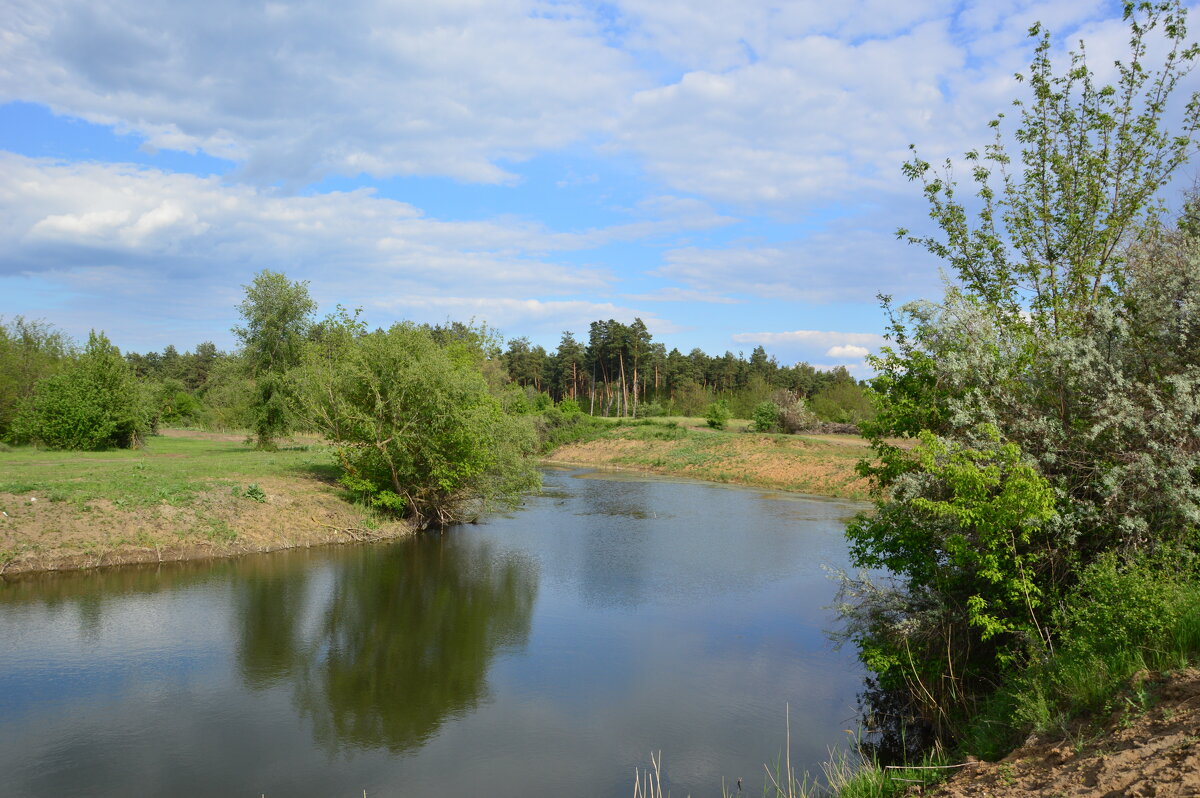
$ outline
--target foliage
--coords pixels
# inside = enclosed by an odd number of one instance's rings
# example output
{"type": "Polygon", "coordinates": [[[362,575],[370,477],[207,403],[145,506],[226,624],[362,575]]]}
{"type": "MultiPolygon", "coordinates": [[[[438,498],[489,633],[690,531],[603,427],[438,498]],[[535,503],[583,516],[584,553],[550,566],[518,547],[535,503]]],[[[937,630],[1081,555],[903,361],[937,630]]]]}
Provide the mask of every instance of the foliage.
{"type": "Polygon", "coordinates": [[[46,322],[30,320],[18,316],[6,324],[0,317],[0,438],[13,440],[12,426],[20,405],[31,397],[38,381],[55,374],[68,361],[72,348],[65,336],[46,322]]]}
{"type": "Polygon", "coordinates": [[[151,431],[157,431],[160,425],[169,424],[191,425],[197,421],[203,409],[200,400],[186,389],[182,380],[170,378],[155,383],[143,382],[143,386],[151,431]]]}
{"type": "Polygon", "coordinates": [[[808,407],[804,399],[788,391],[779,391],[774,395],[773,402],[779,408],[778,415],[778,421],[781,431],[788,434],[792,434],[816,428],[820,421],[817,417],[808,407]]]}
{"type": "Polygon", "coordinates": [[[705,416],[708,426],[714,429],[721,430],[725,429],[726,424],[733,415],[726,400],[721,399],[714,402],[709,405],[706,411],[705,416]]]}
{"type": "Polygon", "coordinates": [[[893,501],[881,506],[875,515],[858,515],[847,529],[853,559],[859,567],[888,569],[904,587],[903,592],[870,594],[871,600],[848,603],[843,612],[848,622],[847,635],[859,644],[861,656],[887,689],[915,686],[928,711],[938,716],[989,677],[988,662],[1013,663],[1032,646],[1045,643],[1041,571],[1047,544],[1046,523],[1054,517],[1054,493],[1012,443],[1001,443],[994,427],[980,430],[977,449],[924,432],[911,454],[916,468],[893,483],[893,501]],[[946,642],[957,639],[974,640],[971,650],[988,652],[984,665],[946,642]]]}
{"type": "Polygon", "coordinates": [[[242,361],[255,383],[256,393],[252,402],[254,434],[259,448],[273,448],[275,439],[291,430],[294,421],[286,376],[289,370],[298,365],[316,305],[309,296],[306,282],[291,283],[284,274],[263,269],[245,289],[245,297],[238,309],[246,324],[232,329],[242,343],[242,361]]]}
{"type": "Polygon", "coordinates": [[[609,431],[620,424],[619,420],[590,416],[576,409],[572,411],[569,404],[565,411],[562,407],[573,400],[565,400],[557,407],[546,410],[535,420],[535,429],[540,443],[539,448],[541,452],[548,453],[561,446],[592,440],[609,431]]]}
{"type": "Polygon", "coordinates": [[[1189,154],[1200,111],[1194,96],[1176,134],[1159,124],[1171,93],[1197,52],[1185,42],[1184,12],[1176,2],[1127,4],[1131,58],[1118,66],[1116,86],[1098,86],[1079,49],[1061,76],[1052,72],[1050,40],[1037,25],[1031,31],[1037,42],[1015,139],[1022,146],[1018,159],[1007,154],[997,119],[997,139],[982,152],[967,153],[978,195],[972,210],[959,199],[949,162],[940,173],[916,156],[905,167],[906,175],[922,184],[941,237],[901,234],[947,261],[956,279],[942,302],[891,308],[890,344],[875,361],[878,416],[863,420],[878,459],[861,464],[882,495],[877,515],[859,517],[850,529],[858,565],[892,567],[899,581],[891,590],[848,582],[847,612],[867,663],[881,675],[884,688],[900,689],[920,718],[948,732],[1002,681],[1080,631],[1064,617],[1047,619],[1039,608],[1064,601],[1091,565],[1112,556],[1127,560],[1189,540],[1200,521],[1200,368],[1199,286],[1200,248],[1185,232],[1166,232],[1156,221],[1155,193],[1189,154]],[[1143,63],[1153,30],[1166,38],[1162,68],[1154,72],[1143,63]],[[913,453],[889,442],[898,435],[921,439],[913,453]]]}
{"type": "Polygon", "coordinates": [[[206,429],[216,431],[239,431],[252,428],[254,419],[254,383],[246,375],[246,370],[240,359],[232,357],[217,362],[208,376],[203,397],[203,406],[198,422],[206,429]]]}
{"type": "Polygon", "coordinates": [[[780,408],[773,402],[768,400],[760,403],[755,407],[752,416],[752,426],[754,431],[762,433],[771,432],[777,429],[779,424],[780,408]]]}
{"type": "Polygon", "coordinates": [[[842,399],[865,412],[861,389],[844,367],[822,372],[805,362],[783,367],[759,345],[746,357],[743,353],[710,355],[697,348],[685,354],[655,341],[644,323],[636,318],[630,325],[612,319],[592,322],[586,343],[578,341],[572,333],[565,331],[556,351],[548,351],[524,338],[511,338],[502,354],[497,346],[493,363],[502,362],[508,378],[522,387],[549,394],[554,400],[575,399],[591,414],[609,416],[702,415],[713,400],[726,399],[735,418],[749,418],[755,407],[782,389],[808,399],[830,385],[848,381],[859,388],[858,396],[848,389],[832,396],[831,415],[846,415],[842,399]],[[656,408],[644,409],[646,403],[663,408],[660,414],[656,408]]]}
{"type": "Polygon", "coordinates": [[[1140,699],[1134,677],[1190,666],[1200,662],[1200,597],[1194,552],[1177,550],[1126,561],[1107,554],[1081,572],[1078,583],[1065,598],[1055,620],[1062,630],[1060,644],[1046,656],[1032,662],[1029,668],[1003,684],[965,731],[964,737],[980,756],[1000,757],[1031,732],[1052,735],[1078,734],[1080,718],[1105,721],[1117,710],[1137,707],[1128,699],[1140,699]]]}
{"type": "Polygon", "coordinates": [[[93,331],[85,348],[76,360],[59,373],[38,382],[32,396],[23,404],[13,425],[14,436],[24,440],[31,440],[51,449],[79,449],[132,448],[140,445],[149,428],[149,415],[131,369],[105,335],[93,331]]]}
{"type": "Polygon", "coordinates": [[[246,498],[261,503],[265,503],[267,499],[265,492],[262,489],[257,483],[250,483],[242,495],[246,498]]]}
{"type": "Polygon", "coordinates": [[[822,420],[832,422],[858,425],[874,416],[874,411],[866,390],[846,374],[843,378],[838,379],[819,390],[810,400],[810,406],[813,413],[822,420]]]}
{"type": "Polygon", "coordinates": [[[398,513],[407,512],[420,524],[444,524],[463,519],[473,502],[513,504],[523,491],[537,486],[538,478],[529,460],[536,444],[528,421],[503,414],[499,402],[493,397],[468,348],[454,344],[441,348],[427,330],[405,323],[372,332],[343,310],[323,322],[324,335],[306,350],[300,375],[302,401],[309,421],[334,444],[343,472],[342,482],[373,505],[398,513]]]}

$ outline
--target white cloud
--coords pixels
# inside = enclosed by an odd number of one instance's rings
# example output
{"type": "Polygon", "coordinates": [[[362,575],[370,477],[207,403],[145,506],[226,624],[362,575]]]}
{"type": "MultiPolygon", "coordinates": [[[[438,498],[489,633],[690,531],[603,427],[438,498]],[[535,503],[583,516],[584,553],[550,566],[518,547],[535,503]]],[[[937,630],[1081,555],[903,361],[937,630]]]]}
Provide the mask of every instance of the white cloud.
{"type": "Polygon", "coordinates": [[[72,294],[90,297],[91,325],[109,327],[108,317],[143,313],[147,307],[168,317],[228,318],[243,285],[261,268],[285,271],[291,279],[309,279],[314,297],[327,308],[335,302],[379,308],[401,308],[459,315],[470,313],[495,324],[518,322],[575,325],[610,316],[627,322],[641,314],[652,329],[664,333],[679,329],[664,319],[621,305],[573,297],[607,295],[618,278],[606,269],[553,262],[553,253],[584,250],[601,244],[721,222],[699,203],[652,202],[638,212],[676,214],[580,233],[562,233],[519,219],[457,222],[429,218],[412,205],[378,197],[368,190],[300,197],[203,178],[123,165],[72,164],[0,154],[0,277],[22,275],[55,282],[72,294]]]}
{"type": "MultiPolygon", "coordinates": [[[[873,333],[806,330],[794,330],[796,331],[739,333],[732,336],[734,341],[740,343],[751,343],[767,345],[795,345],[818,349],[829,347],[834,348],[844,348],[848,346],[855,350],[865,347],[878,347],[884,340],[881,335],[873,333]]],[[[839,356],[828,350],[828,356],[839,356]]]]}
{"type": "Polygon", "coordinates": [[[376,306],[404,313],[404,317],[422,321],[436,322],[446,318],[460,319],[473,318],[501,328],[520,325],[524,328],[556,333],[566,329],[585,333],[589,324],[599,319],[614,319],[623,323],[629,323],[640,317],[653,335],[663,335],[681,331],[678,325],[645,312],[611,303],[571,300],[542,300],[483,297],[452,297],[405,296],[374,302],[376,306]]]}
{"type": "Polygon", "coordinates": [[[864,359],[883,344],[884,339],[881,335],[873,333],[808,330],[792,330],[794,331],[737,333],[731,337],[737,343],[761,345],[781,355],[784,360],[792,359],[806,361],[820,370],[829,370],[844,366],[854,374],[863,376],[871,372],[864,359]]]}
{"type": "Polygon", "coordinates": [[[685,247],[669,250],[664,254],[664,264],[655,274],[679,281],[693,290],[718,295],[745,295],[768,299],[827,303],[841,301],[873,302],[879,293],[922,297],[941,290],[935,259],[877,228],[883,222],[876,218],[845,218],[827,229],[797,240],[768,245],[736,244],[717,248],[685,247]]]}
{"type": "Polygon", "coordinates": [[[669,286],[650,293],[636,294],[624,294],[625,298],[637,301],[664,302],[694,302],[718,304],[739,304],[745,301],[717,294],[681,288],[677,286],[669,286]]]}
{"type": "Polygon", "coordinates": [[[865,358],[871,352],[868,348],[852,344],[832,346],[826,351],[825,355],[829,357],[852,360],[865,358]]]}
{"type": "Polygon", "coordinates": [[[18,0],[7,5],[0,35],[0,98],[43,102],[63,112],[145,136],[149,147],[205,152],[242,163],[246,174],[265,181],[305,182],[327,174],[446,175],[470,182],[497,183],[512,179],[500,162],[563,146],[610,126],[613,111],[637,84],[630,57],[605,44],[597,19],[568,3],[466,0],[433,3],[350,0],[337,4],[249,6],[234,0],[217,0],[202,5],[155,0],[99,0],[85,4],[59,0],[18,0]]]}
{"type": "MultiPolygon", "coordinates": [[[[960,6],[947,0],[827,2],[624,0],[602,7],[570,0],[455,0],[447,2],[348,0],[336,6],[274,4],[259,8],[228,0],[201,5],[160,0],[13,0],[0,24],[0,99],[26,100],[144,137],[148,147],[207,152],[239,163],[242,177],[300,186],[327,175],[441,175],[468,182],[501,183],[513,180],[510,164],[575,143],[635,154],[669,189],[736,203],[807,207],[836,200],[862,202],[860,192],[905,190],[898,168],[911,141],[936,158],[980,145],[990,138],[984,124],[1013,94],[1012,72],[1024,66],[1028,23],[1041,18],[1069,43],[1081,32],[1096,40],[1101,69],[1118,53],[1122,26],[1086,0],[1048,0],[960,6]]],[[[593,178],[588,171],[559,180],[563,185],[593,178]]]]}

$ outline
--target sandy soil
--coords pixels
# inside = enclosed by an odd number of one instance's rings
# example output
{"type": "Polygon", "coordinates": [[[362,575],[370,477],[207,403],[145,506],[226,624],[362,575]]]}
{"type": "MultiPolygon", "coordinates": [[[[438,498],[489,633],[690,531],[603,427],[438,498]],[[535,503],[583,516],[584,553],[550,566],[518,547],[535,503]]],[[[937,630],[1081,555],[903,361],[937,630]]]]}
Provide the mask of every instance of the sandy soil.
{"type": "Polygon", "coordinates": [[[333,488],[313,478],[262,478],[258,483],[267,497],[263,503],[232,494],[227,487],[203,493],[189,506],[178,507],[163,503],[148,507],[120,507],[107,500],[93,500],[82,505],[72,502],[52,502],[36,495],[0,494],[0,503],[7,509],[0,523],[0,576],[33,571],[76,569],[130,563],[211,558],[297,547],[410,535],[410,526],[397,522],[367,530],[361,513],[341,499],[333,488]]]}
{"type": "Polygon", "coordinates": [[[1102,734],[1076,742],[1045,742],[1033,740],[998,763],[974,763],[930,794],[944,798],[1017,798],[1021,796],[1055,796],[1063,798],[1086,796],[1200,796],[1200,670],[1191,669],[1165,677],[1156,691],[1157,701],[1150,709],[1140,714],[1129,708],[1115,712],[1102,734]]]}

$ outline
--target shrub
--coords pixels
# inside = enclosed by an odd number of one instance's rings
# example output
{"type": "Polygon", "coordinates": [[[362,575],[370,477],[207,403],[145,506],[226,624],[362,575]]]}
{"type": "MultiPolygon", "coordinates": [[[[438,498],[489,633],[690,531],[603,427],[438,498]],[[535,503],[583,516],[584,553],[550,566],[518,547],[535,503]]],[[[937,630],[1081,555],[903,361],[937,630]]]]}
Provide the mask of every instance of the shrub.
{"type": "Polygon", "coordinates": [[[768,401],[759,403],[755,408],[752,415],[753,429],[757,432],[764,433],[774,431],[779,426],[780,409],[774,402],[768,401]]]}
{"type": "Polygon", "coordinates": [[[637,406],[637,416],[640,418],[645,418],[662,417],[666,415],[666,410],[661,404],[657,402],[642,403],[637,406]]]}
{"type": "Polygon", "coordinates": [[[439,346],[427,330],[405,323],[368,333],[362,323],[342,311],[325,322],[323,339],[306,350],[300,375],[302,402],[311,424],[332,442],[343,471],[342,483],[372,505],[393,512],[410,514],[419,525],[453,523],[478,508],[496,504],[515,504],[522,492],[539,484],[530,457],[536,447],[531,420],[504,414],[474,359],[455,349],[455,345],[439,346]]]}
{"type": "Polygon", "coordinates": [[[788,391],[778,391],[775,397],[774,404],[779,408],[778,417],[778,424],[781,430],[788,434],[792,434],[817,428],[820,422],[816,415],[810,411],[802,398],[788,391]]]}
{"type": "Polygon", "coordinates": [[[38,383],[32,396],[23,406],[14,422],[14,437],[33,441],[52,449],[95,450],[109,448],[129,448],[139,446],[149,429],[149,416],[143,396],[130,367],[104,334],[92,331],[85,349],[78,359],[63,371],[38,383]]]}
{"type": "Polygon", "coordinates": [[[714,429],[721,430],[725,429],[726,424],[732,416],[727,400],[721,399],[710,404],[707,409],[705,415],[708,426],[714,429]]]}

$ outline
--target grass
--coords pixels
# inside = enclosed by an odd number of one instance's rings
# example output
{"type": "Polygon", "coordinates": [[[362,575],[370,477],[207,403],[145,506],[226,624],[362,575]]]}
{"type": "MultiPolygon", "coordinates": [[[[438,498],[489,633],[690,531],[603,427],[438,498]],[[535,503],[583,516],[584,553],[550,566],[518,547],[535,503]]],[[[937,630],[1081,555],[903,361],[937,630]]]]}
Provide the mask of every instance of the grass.
{"type": "MultiPolygon", "coordinates": [[[[863,753],[857,743],[853,754],[842,747],[831,752],[829,758],[821,765],[821,775],[816,777],[806,772],[799,776],[790,760],[790,717],[789,713],[784,754],[772,768],[764,764],[766,779],[763,789],[764,798],[896,798],[906,795],[922,794],[926,788],[936,784],[963,765],[948,764],[938,755],[928,754],[919,765],[883,766],[863,753]]],[[[650,754],[650,766],[643,770],[635,769],[634,798],[664,798],[661,774],[662,753],[650,754]]],[[[735,793],[723,782],[721,794],[723,798],[734,798],[742,794],[743,784],[739,778],[735,793]]]]}
{"type": "MultiPolygon", "coordinates": [[[[722,431],[707,429],[702,419],[676,417],[644,419],[591,428],[589,435],[570,442],[596,443],[592,446],[572,450],[563,463],[620,467],[720,482],[786,490],[840,498],[867,499],[867,485],[856,473],[857,462],[868,452],[850,436],[826,436],[821,439],[795,435],[746,433],[729,429],[722,431]]],[[[554,463],[557,457],[552,453],[549,458],[554,463]]]]}
{"type": "Polygon", "coordinates": [[[981,758],[994,760],[1006,754],[1030,734],[1067,739],[1082,748],[1106,723],[1129,724],[1152,706],[1156,680],[1163,674],[1200,664],[1200,585],[1189,583],[1186,572],[1158,571],[1135,568],[1111,581],[1115,593],[1073,598],[1073,605],[1088,601],[1108,623],[1070,627],[1054,653],[1039,660],[1001,686],[975,714],[964,730],[960,748],[981,758]],[[1149,628],[1113,636],[1104,627],[1116,628],[1122,618],[1133,618],[1152,609],[1155,623],[1149,628]]]}
{"type": "MultiPolygon", "coordinates": [[[[18,446],[0,454],[0,493],[36,497],[40,500],[74,502],[78,507],[91,500],[106,499],[123,508],[145,507],[162,503],[189,507],[200,493],[214,487],[236,487],[265,476],[330,475],[331,467],[319,446],[297,446],[270,452],[257,451],[244,443],[155,436],[142,449],[93,452],[58,452],[18,446]]],[[[253,490],[245,491],[250,498],[256,498],[253,490]]]]}

